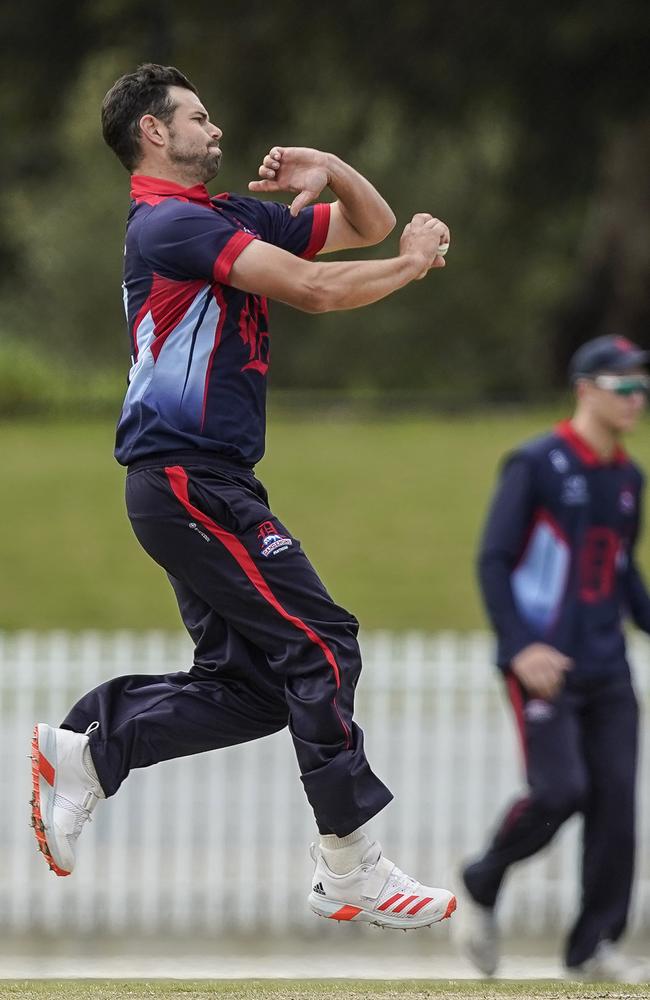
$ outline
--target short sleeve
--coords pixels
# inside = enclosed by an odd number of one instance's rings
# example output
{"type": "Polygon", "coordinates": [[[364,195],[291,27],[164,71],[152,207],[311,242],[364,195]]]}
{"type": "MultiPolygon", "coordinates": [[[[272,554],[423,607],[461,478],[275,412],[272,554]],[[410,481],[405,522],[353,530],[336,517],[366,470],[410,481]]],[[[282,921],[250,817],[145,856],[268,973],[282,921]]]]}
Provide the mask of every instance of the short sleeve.
{"type": "Polygon", "coordinates": [[[144,223],[140,233],[139,248],[142,256],[158,274],[176,280],[204,279],[211,282],[227,283],[234,262],[242,251],[255,237],[235,226],[226,216],[214,209],[173,199],[169,199],[154,208],[144,223]]]}
{"type": "Polygon", "coordinates": [[[321,250],[327,238],[330,219],[330,203],[318,203],[302,209],[296,217],[292,216],[287,206],[279,203],[257,201],[260,225],[265,241],[303,258],[311,259],[321,250]]]}

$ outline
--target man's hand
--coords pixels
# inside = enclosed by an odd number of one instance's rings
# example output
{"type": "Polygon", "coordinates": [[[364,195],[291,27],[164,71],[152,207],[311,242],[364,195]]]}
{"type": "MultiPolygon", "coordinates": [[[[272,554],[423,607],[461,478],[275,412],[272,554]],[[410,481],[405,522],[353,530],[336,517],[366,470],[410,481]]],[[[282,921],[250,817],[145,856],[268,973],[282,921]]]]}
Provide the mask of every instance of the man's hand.
{"type": "Polygon", "coordinates": [[[417,213],[404,229],[400,242],[400,256],[416,255],[421,257],[422,267],[417,279],[423,278],[431,268],[445,267],[445,258],[436,252],[442,244],[450,244],[450,233],[446,224],[427,213],[417,213]]]}
{"type": "Polygon", "coordinates": [[[290,211],[293,216],[297,216],[301,209],[317,199],[322,191],[329,184],[328,154],[307,147],[286,147],[274,146],[264,158],[258,170],[261,180],[249,182],[249,191],[260,192],[290,191],[297,194],[290,206],[290,211]]]}
{"type": "Polygon", "coordinates": [[[553,647],[540,642],[531,644],[523,649],[513,659],[511,663],[512,671],[522,684],[529,694],[551,701],[560,691],[563,685],[565,674],[573,666],[573,661],[553,647]]]}

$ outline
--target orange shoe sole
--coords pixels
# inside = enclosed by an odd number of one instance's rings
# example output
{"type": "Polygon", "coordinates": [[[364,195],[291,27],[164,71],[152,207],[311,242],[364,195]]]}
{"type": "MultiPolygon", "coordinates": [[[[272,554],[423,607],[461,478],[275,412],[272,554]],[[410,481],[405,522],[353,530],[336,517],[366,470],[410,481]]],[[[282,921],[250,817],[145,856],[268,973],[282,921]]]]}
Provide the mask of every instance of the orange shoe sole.
{"type": "Polygon", "coordinates": [[[34,728],[31,746],[32,776],[33,795],[31,801],[31,822],[37,842],[38,849],[43,855],[50,869],[58,876],[68,876],[70,872],[62,869],[56,864],[48,846],[41,811],[40,786],[40,779],[42,775],[48,781],[50,776],[54,778],[51,765],[40,752],[38,738],[38,724],[34,728]]]}

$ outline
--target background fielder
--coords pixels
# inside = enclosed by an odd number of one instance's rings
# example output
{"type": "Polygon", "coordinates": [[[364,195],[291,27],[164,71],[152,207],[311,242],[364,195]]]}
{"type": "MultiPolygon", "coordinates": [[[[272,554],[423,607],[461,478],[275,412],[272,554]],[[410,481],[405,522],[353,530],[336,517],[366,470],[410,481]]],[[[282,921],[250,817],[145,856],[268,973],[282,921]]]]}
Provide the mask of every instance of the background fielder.
{"type": "Polygon", "coordinates": [[[494,974],[499,960],[495,907],[507,868],[543,848],[567,819],[578,810],[584,816],[581,908],[566,942],[565,963],[572,974],[598,979],[636,980],[647,973],[624,957],[616,946],[625,929],[633,877],[638,710],[625,651],[621,617],[629,613],[639,627],[650,633],[650,599],[635,562],[644,480],[640,470],[619,445],[622,434],[633,429],[645,405],[649,381],[642,367],[649,355],[623,337],[603,336],[581,346],[569,365],[577,397],[576,413],[552,432],[519,447],[505,462],[483,534],[479,561],[481,590],[498,638],[498,663],[503,671],[522,741],[529,791],[507,811],[486,851],[464,869],[464,882],[476,909],[467,943],[470,955],[483,973],[494,974]]]}

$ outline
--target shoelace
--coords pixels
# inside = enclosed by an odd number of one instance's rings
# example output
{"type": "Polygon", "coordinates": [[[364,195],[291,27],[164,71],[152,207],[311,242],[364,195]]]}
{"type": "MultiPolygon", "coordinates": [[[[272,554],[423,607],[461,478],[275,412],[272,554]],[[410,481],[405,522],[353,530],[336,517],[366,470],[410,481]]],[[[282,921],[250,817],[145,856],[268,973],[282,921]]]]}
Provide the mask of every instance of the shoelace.
{"type": "Polygon", "coordinates": [[[399,882],[401,886],[405,886],[409,889],[415,889],[419,884],[417,880],[407,875],[395,865],[390,877],[393,881],[399,882]]]}
{"type": "Polygon", "coordinates": [[[78,838],[85,823],[92,822],[92,818],[91,814],[97,803],[98,799],[90,790],[85,798],[91,797],[88,801],[89,809],[87,806],[71,804],[75,815],[73,827],[69,836],[75,840],[78,838]]]}

